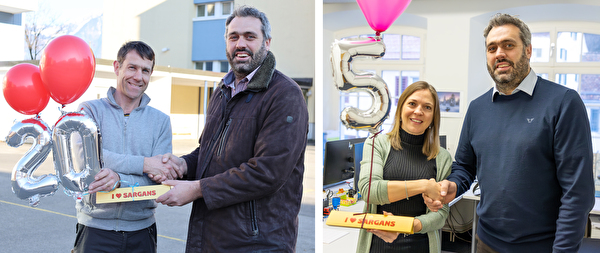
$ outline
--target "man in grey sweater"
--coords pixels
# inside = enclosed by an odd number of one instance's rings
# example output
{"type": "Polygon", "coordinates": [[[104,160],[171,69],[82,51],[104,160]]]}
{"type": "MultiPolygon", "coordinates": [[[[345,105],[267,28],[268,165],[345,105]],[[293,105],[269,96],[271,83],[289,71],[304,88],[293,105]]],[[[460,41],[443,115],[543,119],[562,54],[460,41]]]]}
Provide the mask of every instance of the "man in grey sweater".
{"type": "Polygon", "coordinates": [[[163,154],[172,152],[172,134],[169,116],[162,112],[148,105],[150,99],[145,93],[155,62],[154,51],[141,40],[124,43],[118,53],[117,59],[113,64],[117,80],[117,88],[111,87],[107,93],[107,97],[82,103],[80,107],[98,123],[102,137],[102,155],[105,167],[95,176],[95,180],[89,187],[89,194],[84,196],[81,201],[76,203],[77,215],[77,235],[73,252],[156,252],[157,234],[154,215],[157,202],[150,200],[101,204],[95,203],[95,193],[99,191],[110,191],[116,187],[143,186],[157,184],[147,176],[150,175],[170,179],[182,177],[172,163],[162,164],[161,159],[163,154]]]}

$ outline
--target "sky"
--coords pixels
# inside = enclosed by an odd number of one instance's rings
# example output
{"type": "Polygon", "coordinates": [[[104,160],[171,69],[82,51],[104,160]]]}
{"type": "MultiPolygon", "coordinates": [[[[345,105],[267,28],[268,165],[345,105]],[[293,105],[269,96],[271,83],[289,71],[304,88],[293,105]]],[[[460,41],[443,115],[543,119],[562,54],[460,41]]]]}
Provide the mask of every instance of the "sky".
{"type": "MultiPolygon", "coordinates": [[[[101,34],[103,6],[103,0],[38,0],[38,10],[34,12],[30,12],[24,13],[23,20],[24,24],[43,24],[50,27],[42,32],[47,36],[56,37],[58,27],[67,27],[66,31],[64,30],[57,34],[62,35],[67,34],[77,36],[85,40],[90,46],[97,57],[101,55],[101,34]]],[[[26,48],[26,55],[28,54],[26,48]]]]}
{"type": "Polygon", "coordinates": [[[51,13],[58,15],[59,18],[76,22],[85,21],[86,17],[88,20],[90,16],[96,16],[102,14],[103,4],[103,0],[38,0],[38,4],[39,8],[45,7],[49,9],[51,13]]]}

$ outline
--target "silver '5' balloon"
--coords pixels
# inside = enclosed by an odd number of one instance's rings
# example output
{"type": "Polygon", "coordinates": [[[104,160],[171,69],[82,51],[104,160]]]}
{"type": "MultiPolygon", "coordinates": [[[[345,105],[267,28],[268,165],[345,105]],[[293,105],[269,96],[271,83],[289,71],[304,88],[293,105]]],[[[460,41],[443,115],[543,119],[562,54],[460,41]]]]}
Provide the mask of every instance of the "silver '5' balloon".
{"type": "Polygon", "coordinates": [[[12,191],[20,198],[29,200],[29,205],[34,207],[38,205],[41,197],[43,197],[54,194],[58,188],[59,182],[58,177],[54,174],[46,174],[36,178],[32,174],[45,160],[52,149],[51,131],[47,124],[43,122],[37,115],[35,118],[27,119],[20,121],[13,125],[6,139],[6,143],[10,146],[15,148],[21,146],[25,141],[27,137],[31,137],[35,139],[35,143],[17,163],[13,168],[11,176],[12,191]]]}
{"type": "Polygon", "coordinates": [[[389,93],[385,81],[378,75],[367,72],[362,72],[352,69],[352,62],[356,57],[367,58],[378,58],[383,56],[385,52],[385,46],[380,36],[348,40],[346,39],[334,42],[332,46],[331,59],[334,83],[339,90],[346,92],[365,92],[371,95],[372,103],[369,109],[363,110],[353,107],[348,107],[343,110],[340,115],[342,123],[348,128],[363,130],[367,130],[373,133],[378,132],[380,127],[388,116],[391,109],[389,93]]]}
{"type": "Polygon", "coordinates": [[[88,191],[89,186],[94,180],[94,176],[99,172],[103,165],[101,151],[101,137],[100,132],[96,124],[91,118],[82,112],[63,113],[54,127],[52,136],[54,145],[53,152],[55,170],[57,171],[61,182],[67,194],[73,196],[74,199],[80,199],[82,195],[88,191]]]}

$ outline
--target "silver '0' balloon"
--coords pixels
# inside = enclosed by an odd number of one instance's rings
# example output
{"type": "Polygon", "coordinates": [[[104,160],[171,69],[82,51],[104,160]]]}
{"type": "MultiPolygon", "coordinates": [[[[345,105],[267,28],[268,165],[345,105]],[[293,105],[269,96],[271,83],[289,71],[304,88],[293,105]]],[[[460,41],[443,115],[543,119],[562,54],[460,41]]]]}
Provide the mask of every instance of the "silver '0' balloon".
{"type": "Polygon", "coordinates": [[[98,127],[92,118],[81,112],[64,113],[59,119],[54,127],[52,136],[53,140],[53,152],[55,169],[58,171],[60,180],[65,189],[65,193],[74,197],[74,199],[79,200],[83,194],[87,193],[89,186],[94,180],[95,175],[99,172],[103,165],[101,151],[101,136],[98,127]]]}
{"type": "Polygon", "coordinates": [[[336,40],[332,46],[331,59],[334,83],[338,89],[344,92],[366,92],[372,97],[372,104],[367,110],[363,110],[353,107],[348,107],[343,110],[340,115],[342,123],[348,128],[363,130],[367,130],[373,133],[378,132],[381,125],[388,118],[391,106],[388,88],[384,80],[378,75],[367,72],[361,72],[352,68],[352,61],[361,58],[379,58],[383,56],[385,52],[385,46],[380,36],[367,38],[336,40]]]}
{"type": "Polygon", "coordinates": [[[10,146],[15,148],[21,146],[28,137],[34,138],[35,142],[22,158],[21,158],[13,168],[11,177],[12,191],[21,199],[29,199],[29,206],[36,207],[39,203],[41,198],[55,193],[58,188],[59,182],[58,177],[54,174],[47,174],[37,177],[33,176],[34,171],[44,162],[52,148],[51,131],[46,123],[36,116],[35,118],[27,119],[21,121],[14,124],[6,138],[6,143],[10,146]]]}

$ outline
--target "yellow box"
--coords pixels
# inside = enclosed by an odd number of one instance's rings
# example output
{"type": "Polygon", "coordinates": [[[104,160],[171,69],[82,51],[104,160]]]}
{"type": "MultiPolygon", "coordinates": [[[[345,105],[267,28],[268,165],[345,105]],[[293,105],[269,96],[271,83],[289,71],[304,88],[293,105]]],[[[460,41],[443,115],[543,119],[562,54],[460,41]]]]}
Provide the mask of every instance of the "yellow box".
{"type": "Polygon", "coordinates": [[[171,186],[165,185],[154,185],[150,186],[146,186],[130,187],[118,188],[110,192],[96,192],[96,203],[106,203],[125,202],[145,200],[150,200],[155,199],[162,195],[171,189],[171,186]]]}
{"type": "Polygon", "coordinates": [[[413,234],[413,227],[414,217],[396,216],[389,215],[385,216],[381,214],[364,214],[354,215],[357,214],[353,212],[337,211],[332,211],[327,219],[326,224],[332,226],[339,226],[355,228],[360,228],[369,229],[374,229],[398,232],[408,234],[413,234]]]}

